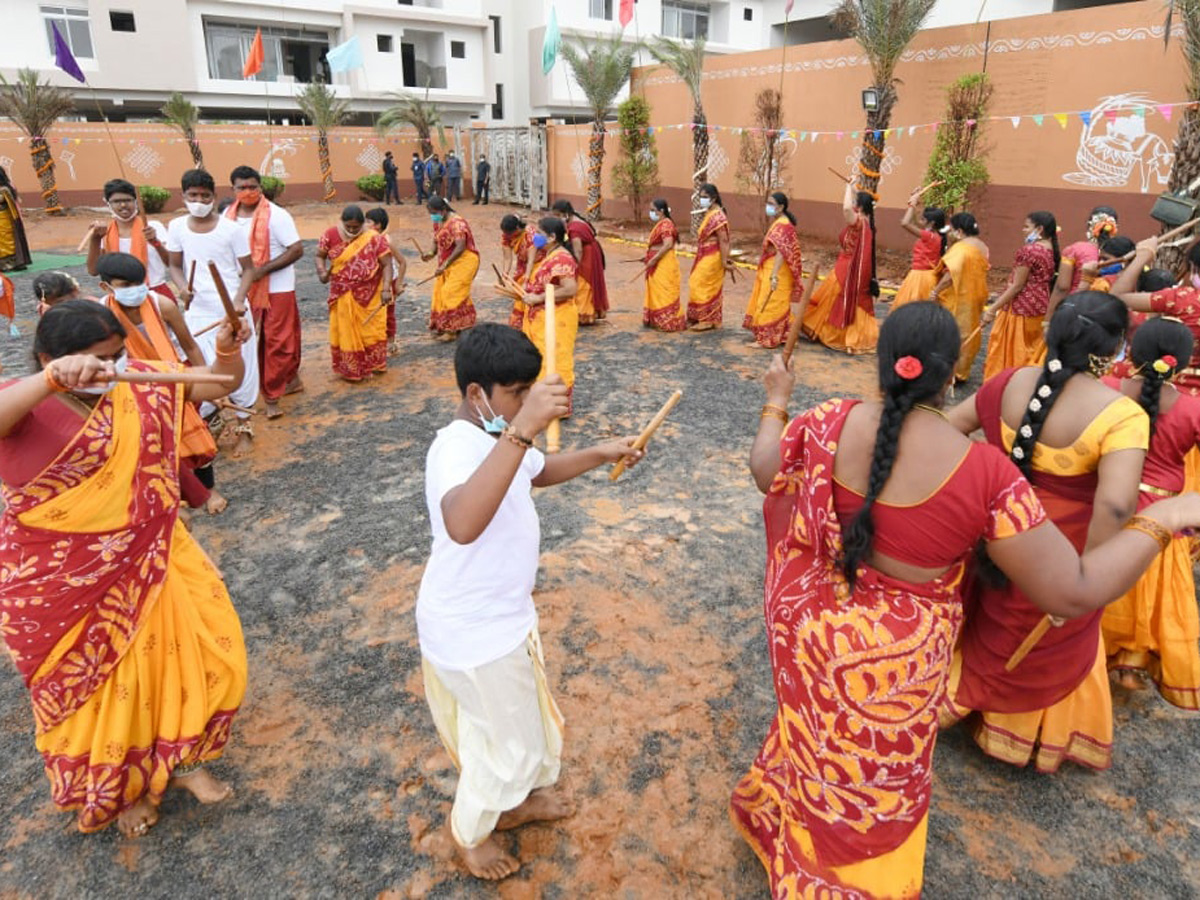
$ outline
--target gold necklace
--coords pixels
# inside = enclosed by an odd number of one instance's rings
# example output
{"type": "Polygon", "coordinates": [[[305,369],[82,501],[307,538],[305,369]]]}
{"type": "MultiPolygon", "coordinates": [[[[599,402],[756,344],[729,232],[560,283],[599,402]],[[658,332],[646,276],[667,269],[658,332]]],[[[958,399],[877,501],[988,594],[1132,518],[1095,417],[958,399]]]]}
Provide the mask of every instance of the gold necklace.
{"type": "Polygon", "coordinates": [[[948,415],[941,409],[925,404],[914,404],[913,408],[928,411],[942,418],[943,420],[948,421],[948,415]]]}

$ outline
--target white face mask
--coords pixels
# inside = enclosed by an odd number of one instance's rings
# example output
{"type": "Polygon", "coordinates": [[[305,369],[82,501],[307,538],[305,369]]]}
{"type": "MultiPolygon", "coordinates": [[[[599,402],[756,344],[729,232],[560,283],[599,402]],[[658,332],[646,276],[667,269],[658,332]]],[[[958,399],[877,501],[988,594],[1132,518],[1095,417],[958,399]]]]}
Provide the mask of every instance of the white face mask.
{"type": "Polygon", "coordinates": [[[712,199],[708,197],[699,197],[699,207],[702,209],[708,209],[711,205],[712,199]]]}
{"type": "Polygon", "coordinates": [[[1025,241],[1026,244],[1031,244],[1036,242],[1041,239],[1041,235],[1039,229],[1035,228],[1026,236],[1025,241]]]}
{"type": "Polygon", "coordinates": [[[113,294],[114,298],[121,306],[129,308],[135,308],[140,306],[145,300],[148,295],[148,286],[144,284],[139,284],[126,287],[117,288],[113,288],[113,294]]]}
{"type": "Polygon", "coordinates": [[[777,207],[773,204],[766,204],[764,209],[767,217],[775,217],[777,214],[777,207]]]}
{"type": "Polygon", "coordinates": [[[129,222],[136,218],[138,214],[138,209],[136,203],[132,207],[130,213],[126,216],[120,215],[116,209],[110,205],[109,207],[112,214],[116,219],[122,222],[129,222]]]}
{"type": "Polygon", "coordinates": [[[205,218],[210,215],[214,207],[213,202],[186,201],[185,205],[191,215],[197,218],[205,218]]]}
{"type": "Polygon", "coordinates": [[[649,211],[649,217],[650,221],[656,222],[661,219],[661,213],[657,210],[653,209],[649,211]]]}
{"type": "MultiPolygon", "coordinates": [[[[93,395],[102,395],[112,391],[117,382],[108,382],[103,384],[92,386],[74,388],[73,392],[82,394],[93,395]]],[[[117,374],[122,374],[127,370],[128,362],[128,356],[124,354],[114,362],[114,368],[117,374]]]]}

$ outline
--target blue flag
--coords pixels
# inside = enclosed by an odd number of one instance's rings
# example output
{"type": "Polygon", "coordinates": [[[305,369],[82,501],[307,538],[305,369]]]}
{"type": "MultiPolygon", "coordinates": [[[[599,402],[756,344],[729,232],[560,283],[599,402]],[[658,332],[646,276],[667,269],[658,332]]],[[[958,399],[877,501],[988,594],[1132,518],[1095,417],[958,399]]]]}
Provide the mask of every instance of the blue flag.
{"type": "Polygon", "coordinates": [[[561,40],[561,36],[557,22],[555,10],[552,5],[549,19],[544,36],[542,52],[542,65],[544,75],[548,75],[555,64],[561,40]]]}
{"type": "Polygon", "coordinates": [[[55,63],[57,67],[81,83],[86,83],[86,77],[80,68],[69,47],[59,31],[56,23],[51,22],[54,40],[55,63]]]}
{"type": "Polygon", "coordinates": [[[325,54],[330,67],[331,72],[343,72],[363,67],[364,61],[362,50],[357,36],[353,36],[347,41],[331,49],[325,54]]]}

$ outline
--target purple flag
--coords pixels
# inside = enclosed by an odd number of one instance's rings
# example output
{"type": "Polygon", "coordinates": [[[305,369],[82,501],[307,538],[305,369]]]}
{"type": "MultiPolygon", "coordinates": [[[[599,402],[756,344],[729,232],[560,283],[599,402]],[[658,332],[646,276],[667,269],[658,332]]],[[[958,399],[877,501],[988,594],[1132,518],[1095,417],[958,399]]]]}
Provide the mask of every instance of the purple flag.
{"type": "Polygon", "coordinates": [[[86,83],[86,77],[80,68],[69,47],[59,31],[56,23],[51,22],[54,40],[55,63],[57,67],[81,83],[86,83]]]}

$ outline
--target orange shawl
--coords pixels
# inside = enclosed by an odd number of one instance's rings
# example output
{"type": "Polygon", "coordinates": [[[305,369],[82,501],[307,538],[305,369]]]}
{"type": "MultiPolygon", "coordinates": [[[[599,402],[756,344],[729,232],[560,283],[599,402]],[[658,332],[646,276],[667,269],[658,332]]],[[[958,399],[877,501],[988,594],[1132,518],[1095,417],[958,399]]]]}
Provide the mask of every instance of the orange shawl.
{"type": "MultiPolygon", "coordinates": [[[[251,218],[250,237],[251,258],[255,267],[261,267],[270,261],[270,240],[269,223],[271,203],[263,196],[259,201],[251,218]]],[[[269,306],[269,275],[265,275],[253,283],[247,297],[250,308],[256,312],[264,310],[269,306]]],[[[240,201],[234,200],[226,211],[226,217],[236,222],[240,201]]]]}
{"type": "MultiPolygon", "coordinates": [[[[144,234],[146,220],[139,216],[131,223],[131,241],[129,253],[139,259],[146,268],[147,273],[146,278],[147,284],[149,279],[149,249],[144,234]]],[[[106,253],[120,252],[120,239],[118,222],[115,218],[110,223],[104,237],[103,246],[106,253]]]]}

